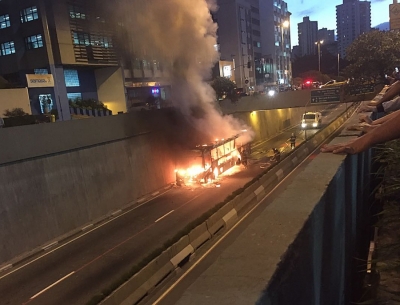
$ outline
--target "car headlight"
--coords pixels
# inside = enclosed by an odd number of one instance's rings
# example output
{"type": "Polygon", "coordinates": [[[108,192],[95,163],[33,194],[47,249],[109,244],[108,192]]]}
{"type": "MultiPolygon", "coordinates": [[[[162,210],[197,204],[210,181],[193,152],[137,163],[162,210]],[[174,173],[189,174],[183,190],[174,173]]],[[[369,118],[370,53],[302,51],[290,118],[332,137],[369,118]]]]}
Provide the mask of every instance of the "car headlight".
{"type": "Polygon", "coordinates": [[[268,93],[269,96],[274,96],[275,94],[275,90],[269,90],[268,93]]]}
{"type": "Polygon", "coordinates": [[[301,126],[303,128],[304,128],[308,125],[306,123],[302,123],[301,126]]]}
{"type": "Polygon", "coordinates": [[[315,122],[312,124],[313,127],[317,127],[318,125],[319,124],[315,122]]]}

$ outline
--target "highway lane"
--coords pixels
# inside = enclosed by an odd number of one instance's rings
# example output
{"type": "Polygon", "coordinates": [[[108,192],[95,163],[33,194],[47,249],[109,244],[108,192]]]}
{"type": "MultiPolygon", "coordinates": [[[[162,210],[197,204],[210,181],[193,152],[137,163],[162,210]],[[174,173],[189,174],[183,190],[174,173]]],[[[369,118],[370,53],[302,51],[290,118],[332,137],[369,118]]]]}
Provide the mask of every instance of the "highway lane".
{"type": "MultiPolygon", "coordinates": [[[[254,150],[255,157],[250,161],[252,165],[245,170],[241,167],[236,167],[238,172],[230,176],[223,177],[220,182],[220,187],[174,188],[158,197],[135,208],[87,232],[83,235],[67,243],[47,252],[45,256],[37,258],[23,266],[19,266],[0,274],[0,286],[1,304],[30,304],[34,305],[75,304],[85,304],[90,298],[109,286],[124,273],[139,262],[148,254],[171,238],[184,227],[216,204],[222,201],[235,190],[243,186],[255,176],[263,171],[258,165],[262,162],[268,161],[268,154],[263,153],[257,154],[257,150],[264,151],[285,142],[294,128],[286,130],[275,138],[259,144],[254,150]]],[[[341,104],[331,110],[336,113],[343,111],[341,104]]],[[[300,137],[298,144],[302,141],[300,137]]]]}

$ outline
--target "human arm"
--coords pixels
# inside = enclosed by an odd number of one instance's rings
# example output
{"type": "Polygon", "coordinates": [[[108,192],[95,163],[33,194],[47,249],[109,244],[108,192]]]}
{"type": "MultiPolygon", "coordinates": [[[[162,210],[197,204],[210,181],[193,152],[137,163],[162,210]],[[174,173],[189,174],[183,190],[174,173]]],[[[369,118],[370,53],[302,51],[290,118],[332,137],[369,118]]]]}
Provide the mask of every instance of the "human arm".
{"type": "MultiPolygon", "coordinates": [[[[397,97],[389,101],[385,102],[384,101],[381,105],[382,108],[380,112],[386,112],[387,113],[395,111],[400,109],[400,97],[397,97]]],[[[378,111],[379,113],[378,109],[375,111],[378,111]]]]}
{"type": "Polygon", "coordinates": [[[390,120],[394,117],[396,117],[400,115],[400,113],[399,111],[395,111],[376,120],[372,121],[371,125],[379,125],[384,123],[390,120]]]}
{"type": "Polygon", "coordinates": [[[376,106],[380,105],[385,102],[389,101],[395,97],[400,94],[400,81],[396,81],[389,87],[383,95],[380,100],[376,101],[372,101],[367,105],[372,106],[376,106]]]}
{"type": "Polygon", "coordinates": [[[357,138],[344,143],[342,143],[331,145],[325,145],[321,148],[321,152],[343,153],[356,154],[366,150],[367,149],[376,144],[383,143],[400,137],[400,110],[385,117],[391,117],[380,125],[379,125],[374,128],[369,132],[357,138]]]}

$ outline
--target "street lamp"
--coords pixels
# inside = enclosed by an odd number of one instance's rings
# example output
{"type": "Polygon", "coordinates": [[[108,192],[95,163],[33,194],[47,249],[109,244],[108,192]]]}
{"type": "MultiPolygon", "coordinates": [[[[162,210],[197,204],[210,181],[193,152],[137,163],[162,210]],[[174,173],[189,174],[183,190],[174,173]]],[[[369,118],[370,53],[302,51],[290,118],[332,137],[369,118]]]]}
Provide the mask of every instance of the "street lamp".
{"type": "Polygon", "coordinates": [[[321,67],[320,56],[320,45],[323,44],[323,40],[321,40],[314,43],[318,46],[318,58],[319,72],[321,71],[321,67]]]}
{"type": "Polygon", "coordinates": [[[280,63],[280,68],[282,77],[284,77],[284,64],[283,64],[285,56],[284,51],[285,53],[284,38],[284,28],[288,28],[290,24],[288,20],[285,20],[281,25],[281,36],[282,54],[282,59],[281,57],[279,61],[280,63]]]}
{"type": "Polygon", "coordinates": [[[341,55],[337,54],[337,60],[338,72],[338,76],[339,78],[340,69],[339,68],[340,60],[340,56],[341,55]]]}

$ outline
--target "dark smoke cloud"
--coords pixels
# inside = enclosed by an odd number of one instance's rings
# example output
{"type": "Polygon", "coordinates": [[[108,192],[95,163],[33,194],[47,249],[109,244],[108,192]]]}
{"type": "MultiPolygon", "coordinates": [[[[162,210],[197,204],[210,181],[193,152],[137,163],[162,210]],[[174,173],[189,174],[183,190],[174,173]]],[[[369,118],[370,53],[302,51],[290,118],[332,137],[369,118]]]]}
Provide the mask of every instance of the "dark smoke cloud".
{"type": "Polygon", "coordinates": [[[249,129],[233,117],[222,115],[215,105],[215,93],[211,87],[205,80],[209,79],[213,67],[219,59],[219,55],[215,48],[217,41],[217,26],[213,21],[209,10],[215,11],[217,7],[215,0],[128,0],[130,9],[129,14],[131,22],[128,26],[129,33],[132,37],[132,48],[137,57],[144,57],[148,59],[156,59],[160,61],[168,72],[172,83],[173,102],[176,107],[203,132],[209,135],[211,139],[229,137],[238,133],[243,129],[249,129]]]}

